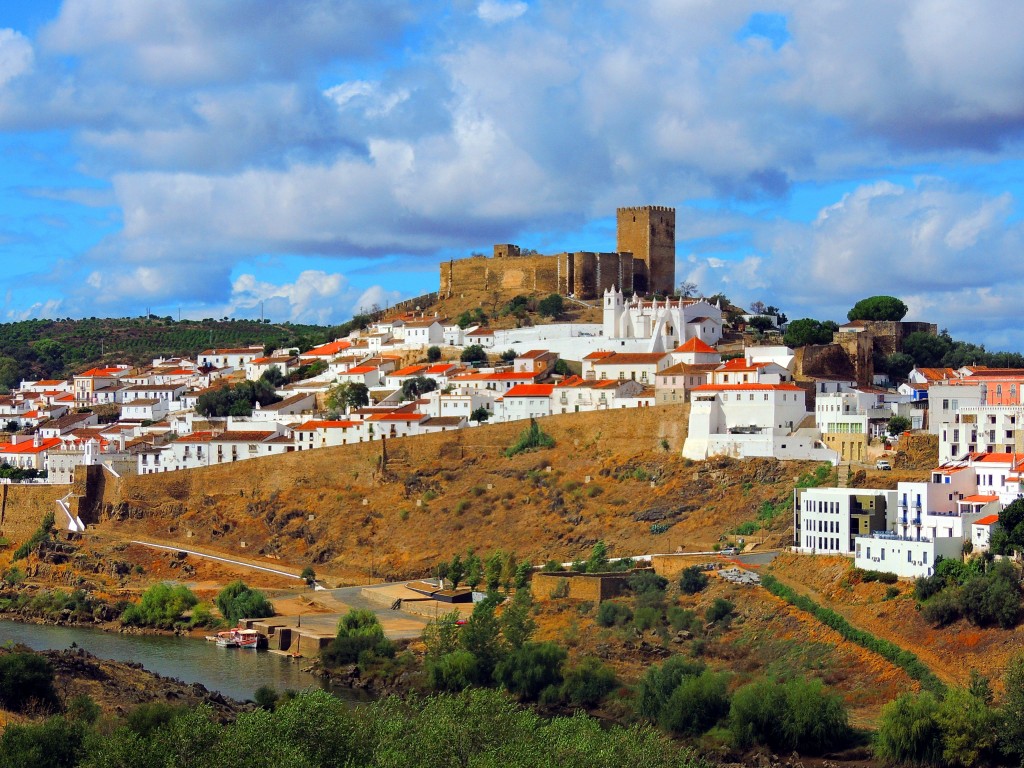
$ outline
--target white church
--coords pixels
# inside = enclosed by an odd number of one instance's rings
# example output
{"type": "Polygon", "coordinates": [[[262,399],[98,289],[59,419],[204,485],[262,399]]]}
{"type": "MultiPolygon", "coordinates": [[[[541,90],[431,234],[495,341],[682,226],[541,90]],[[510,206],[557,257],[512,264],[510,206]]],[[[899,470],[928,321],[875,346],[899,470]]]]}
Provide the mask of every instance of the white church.
{"type": "Polygon", "coordinates": [[[714,346],[722,339],[722,311],[719,303],[713,305],[704,299],[645,300],[634,294],[627,302],[621,290],[607,289],[604,295],[602,337],[608,340],[628,340],[645,341],[646,352],[668,352],[695,337],[710,346],[714,346]]]}

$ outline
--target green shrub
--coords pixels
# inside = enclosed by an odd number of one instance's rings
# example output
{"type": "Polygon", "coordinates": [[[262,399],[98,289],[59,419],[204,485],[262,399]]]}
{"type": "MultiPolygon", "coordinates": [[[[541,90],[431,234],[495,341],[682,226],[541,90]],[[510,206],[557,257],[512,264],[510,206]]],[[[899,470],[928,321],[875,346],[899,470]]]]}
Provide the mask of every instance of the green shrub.
{"type": "Polygon", "coordinates": [[[659,722],[662,712],[673,693],[684,680],[696,677],[704,673],[705,667],[701,662],[691,661],[680,655],[669,657],[663,664],[651,666],[637,684],[634,707],[638,716],[653,723],[659,722]]]}
{"type": "Polygon", "coordinates": [[[62,717],[52,717],[38,723],[14,724],[8,725],[0,739],[0,767],[9,768],[72,768],[78,764],[82,751],[82,744],[86,733],[85,724],[62,717]]]}
{"type": "Polygon", "coordinates": [[[632,573],[627,580],[627,585],[637,598],[638,604],[648,605],[653,604],[659,605],[663,602],[668,580],[650,570],[643,570],[632,573]]]}
{"type": "Polygon", "coordinates": [[[741,687],[733,696],[730,712],[730,728],[737,746],[744,747],[759,744],[786,751],[799,749],[802,753],[815,754],[837,747],[850,737],[846,710],[840,698],[826,691],[820,681],[796,679],[783,683],[767,679],[741,687]]]}
{"type": "Polygon", "coordinates": [[[54,679],[52,665],[43,656],[29,652],[0,653],[0,704],[5,709],[15,712],[19,712],[31,705],[46,709],[54,708],[58,705],[57,693],[54,687],[54,679]]]}
{"type": "Polygon", "coordinates": [[[605,601],[600,604],[597,613],[596,620],[598,624],[604,627],[621,626],[632,620],[633,616],[632,610],[627,606],[620,603],[605,601]]]}
{"type": "Polygon", "coordinates": [[[692,595],[700,592],[709,584],[709,578],[703,569],[698,566],[692,566],[683,570],[679,579],[679,584],[681,591],[685,594],[692,595]]]}
{"type": "Polygon", "coordinates": [[[171,629],[183,620],[183,614],[198,603],[198,599],[192,591],[183,585],[170,585],[166,583],[158,583],[146,590],[139,603],[129,606],[121,615],[121,623],[128,626],[152,627],[164,629],[171,629]]]}
{"type": "Polygon", "coordinates": [[[712,604],[705,612],[705,617],[708,623],[727,623],[734,613],[734,605],[729,601],[723,598],[716,598],[712,604]]]}
{"type": "Polygon", "coordinates": [[[633,624],[639,630],[643,631],[656,628],[661,625],[663,617],[662,611],[657,608],[652,606],[645,605],[637,608],[633,617],[633,624]]]}
{"type": "Polygon", "coordinates": [[[262,618],[274,615],[274,607],[261,592],[250,588],[241,581],[237,580],[224,587],[218,594],[215,602],[222,615],[233,625],[243,618],[262,618]]]}
{"type": "Polygon", "coordinates": [[[684,609],[678,606],[671,606],[668,611],[666,618],[674,631],[686,630],[694,633],[699,632],[701,628],[701,624],[699,619],[694,611],[684,609]]]}
{"type": "Polygon", "coordinates": [[[567,657],[567,651],[552,642],[543,643],[526,643],[503,658],[495,668],[494,676],[497,681],[512,693],[527,701],[536,701],[546,688],[560,686],[563,680],[562,667],[567,657]]]}
{"type": "Polygon", "coordinates": [[[472,685],[478,678],[477,662],[474,654],[465,650],[459,649],[434,658],[428,657],[426,664],[426,672],[428,683],[433,690],[440,691],[457,692],[465,689],[472,685]]]}
{"type": "Polygon", "coordinates": [[[520,435],[517,441],[504,452],[506,457],[511,457],[525,451],[542,448],[550,448],[554,447],[555,443],[554,439],[542,431],[535,419],[531,418],[530,425],[520,435]]]}
{"type": "Polygon", "coordinates": [[[730,700],[727,690],[728,675],[704,670],[699,676],[686,678],[677,686],[662,709],[658,721],[662,728],[677,736],[696,736],[708,730],[729,712],[730,700]]]}
{"type": "Polygon", "coordinates": [[[959,589],[950,587],[943,590],[929,599],[921,605],[921,614],[923,618],[935,627],[942,627],[952,623],[961,618],[961,601],[959,593],[959,589]]]}
{"type": "Polygon", "coordinates": [[[587,488],[586,495],[590,498],[595,498],[603,493],[603,489],[601,486],[592,484],[587,488]]]}
{"type": "Polygon", "coordinates": [[[930,692],[925,691],[918,694],[908,693],[903,694],[883,707],[874,743],[874,752],[878,758],[890,763],[925,765],[941,765],[943,748],[941,729],[939,725],[939,703],[930,692]]]}
{"type": "Polygon", "coordinates": [[[572,706],[580,707],[597,705],[618,686],[614,671],[595,657],[585,657],[564,672],[564,680],[561,690],[561,698],[572,706]]]}
{"type": "Polygon", "coordinates": [[[557,579],[549,594],[550,599],[561,599],[569,596],[569,582],[568,578],[557,579]]]}

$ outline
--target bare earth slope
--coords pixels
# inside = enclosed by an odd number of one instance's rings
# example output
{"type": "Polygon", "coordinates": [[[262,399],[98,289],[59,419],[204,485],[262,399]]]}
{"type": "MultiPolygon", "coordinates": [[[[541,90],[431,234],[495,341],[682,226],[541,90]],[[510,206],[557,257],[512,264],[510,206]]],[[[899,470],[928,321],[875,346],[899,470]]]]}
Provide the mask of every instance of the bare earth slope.
{"type": "Polygon", "coordinates": [[[108,483],[100,527],[217,547],[236,554],[269,555],[294,564],[313,563],[318,571],[398,578],[422,574],[438,561],[470,546],[482,552],[503,548],[529,560],[568,559],[585,554],[599,538],[607,541],[614,555],[710,548],[724,532],[754,515],[763,500],[788,496],[795,476],[808,468],[769,460],[692,463],[677,455],[686,429],[686,410],[679,406],[550,417],[541,426],[556,440],[556,447],[507,458],[502,453],[525,429],[522,423],[497,425],[451,433],[293,454],[194,471],[126,478],[116,485],[108,483]],[[652,533],[652,524],[668,527],[665,533],[652,533]]]}

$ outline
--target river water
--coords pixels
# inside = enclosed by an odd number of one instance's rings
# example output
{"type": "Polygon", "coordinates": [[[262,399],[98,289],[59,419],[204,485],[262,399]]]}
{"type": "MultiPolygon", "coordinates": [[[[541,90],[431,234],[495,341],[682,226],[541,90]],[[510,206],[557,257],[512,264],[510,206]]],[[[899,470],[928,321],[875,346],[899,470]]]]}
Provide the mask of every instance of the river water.
{"type": "Polygon", "coordinates": [[[190,683],[198,682],[210,690],[241,701],[251,699],[256,689],[265,684],[280,692],[315,687],[325,688],[339,697],[354,703],[368,700],[359,692],[346,688],[330,687],[320,678],[301,671],[302,662],[297,663],[289,658],[263,651],[217,647],[215,643],[172,636],[128,635],[90,628],[27,624],[0,619],[0,644],[11,642],[23,644],[35,650],[62,650],[71,647],[73,643],[100,658],[141,663],[149,671],[190,683]]]}

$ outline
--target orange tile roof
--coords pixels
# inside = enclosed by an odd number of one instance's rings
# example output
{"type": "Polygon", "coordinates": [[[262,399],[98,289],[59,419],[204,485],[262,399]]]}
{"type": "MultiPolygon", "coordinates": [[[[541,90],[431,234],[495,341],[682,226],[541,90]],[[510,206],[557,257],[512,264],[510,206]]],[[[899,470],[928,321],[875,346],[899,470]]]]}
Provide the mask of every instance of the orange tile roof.
{"type": "Polygon", "coordinates": [[[303,356],[331,356],[351,347],[351,342],[344,340],[337,340],[314,348],[304,353],[303,356]]]}
{"type": "Polygon", "coordinates": [[[915,369],[930,382],[935,381],[940,381],[944,379],[953,379],[957,378],[956,371],[951,368],[945,368],[924,367],[915,369]]]}
{"type": "Polygon", "coordinates": [[[587,355],[582,359],[587,360],[599,360],[607,358],[612,356],[616,354],[616,353],[608,351],[596,351],[587,355]]]}
{"type": "Polygon", "coordinates": [[[411,365],[391,373],[390,376],[394,377],[405,376],[413,376],[427,372],[429,372],[429,366],[421,364],[411,365]]]}
{"type": "Polygon", "coordinates": [[[348,370],[346,373],[351,374],[360,374],[369,373],[378,370],[378,368],[374,366],[357,366],[348,370]]]}
{"type": "Polygon", "coordinates": [[[674,350],[678,352],[699,353],[717,353],[717,350],[696,337],[692,337],[674,350]]]}
{"type": "Polygon", "coordinates": [[[554,388],[554,384],[521,384],[513,387],[503,395],[504,398],[515,397],[546,397],[550,396],[554,388]]]}
{"type": "Polygon", "coordinates": [[[966,496],[960,501],[974,503],[986,503],[999,500],[997,495],[981,494],[976,494],[974,495],[966,496]]]}
{"type": "Polygon", "coordinates": [[[974,525],[991,525],[995,524],[999,522],[999,518],[998,514],[993,514],[982,518],[974,522],[974,525]]]}
{"type": "Polygon", "coordinates": [[[45,438],[41,440],[39,446],[35,445],[33,440],[27,440],[16,444],[10,443],[0,446],[0,453],[9,454],[34,454],[43,452],[53,448],[57,448],[62,442],[60,438],[45,438]]]}
{"type": "Polygon", "coordinates": [[[390,413],[380,413],[374,414],[368,417],[367,421],[404,421],[417,422],[427,417],[425,414],[417,413],[398,413],[392,412],[390,413]]]}
{"type": "Polygon", "coordinates": [[[214,435],[212,431],[198,431],[191,434],[179,437],[175,442],[185,442],[189,443],[202,442],[207,442],[213,439],[214,435]]]}
{"type": "Polygon", "coordinates": [[[298,431],[305,431],[317,429],[324,429],[345,428],[357,426],[359,422],[338,420],[311,420],[294,428],[298,431]]]}
{"type": "Polygon", "coordinates": [[[99,368],[100,367],[87,370],[84,373],[76,374],[76,378],[99,377],[108,377],[118,373],[127,373],[129,369],[125,368],[111,367],[99,368]]]}

